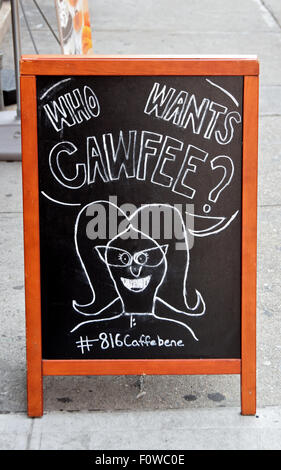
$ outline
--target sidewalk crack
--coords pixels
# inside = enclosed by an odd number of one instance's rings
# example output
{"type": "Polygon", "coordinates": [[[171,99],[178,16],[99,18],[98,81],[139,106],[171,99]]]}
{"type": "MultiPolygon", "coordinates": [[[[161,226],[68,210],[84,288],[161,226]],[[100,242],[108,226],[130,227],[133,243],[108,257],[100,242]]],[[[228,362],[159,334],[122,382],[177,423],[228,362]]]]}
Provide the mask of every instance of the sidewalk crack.
{"type": "Polygon", "coordinates": [[[258,0],[260,3],[262,8],[264,8],[271,17],[273,21],[274,21],[279,28],[280,30],[281,28],[281,24],[280,24],[278,19],[270,8],[266,3],[265,0],[258,0]]]}
{"type": "Polygon", "coordinates": [[[32,420],[30,428],[28,434],[27,439],[26,450],[30,450],[30,446],[33,432],[34,424],[34,422],[35,418],[29,418],[32,420]]]}

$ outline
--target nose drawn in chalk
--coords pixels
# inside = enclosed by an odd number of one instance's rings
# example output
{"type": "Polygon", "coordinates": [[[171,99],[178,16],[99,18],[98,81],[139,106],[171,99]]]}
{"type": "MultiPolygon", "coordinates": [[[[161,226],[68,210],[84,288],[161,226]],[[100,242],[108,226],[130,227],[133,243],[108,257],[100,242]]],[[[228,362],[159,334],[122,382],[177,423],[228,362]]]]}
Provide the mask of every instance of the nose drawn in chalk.
{"type": "Polygon", "coordinates": [[[140,266],[131,266],[130,269],[131,274],[135,277],[139,277],[141,272],[142,267],[140,266]]]}

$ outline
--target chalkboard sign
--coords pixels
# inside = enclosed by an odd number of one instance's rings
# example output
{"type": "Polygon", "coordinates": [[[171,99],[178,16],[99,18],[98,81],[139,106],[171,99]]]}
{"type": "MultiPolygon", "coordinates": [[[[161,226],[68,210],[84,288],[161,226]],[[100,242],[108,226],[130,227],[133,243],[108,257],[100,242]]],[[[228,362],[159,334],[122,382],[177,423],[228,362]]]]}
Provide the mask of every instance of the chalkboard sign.
{"type": "Polygon", "coordinates": [[[242,373],[242,414],[255,413],[255,261],[256,239],[257,91],[258,64],[255,58],[222,59],[107,57],[88,58],[52,56],[27,56],[22,59],[22,122],[27,337],[29,415],[42,415],[42,375],[242,373]]]}

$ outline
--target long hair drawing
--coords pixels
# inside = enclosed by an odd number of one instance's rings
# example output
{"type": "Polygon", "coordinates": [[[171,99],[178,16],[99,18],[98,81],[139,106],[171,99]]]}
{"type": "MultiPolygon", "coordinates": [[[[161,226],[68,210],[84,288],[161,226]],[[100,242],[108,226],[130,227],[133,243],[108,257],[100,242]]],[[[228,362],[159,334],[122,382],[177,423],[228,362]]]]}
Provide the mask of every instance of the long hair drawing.
{"type": "Polygon", "coordinates": [[[189,316],[202,316],[205,312],[205,303],[199,291],[192,292],[188,291],[189,252],[187,231],[179,209],[169,204],[145,204],[127,214],[112,202],[100,200],[86,205],[78,214],[75,226],[75,247],[92,295],[86,304],[73,300],[74,310],[89,318],[75,327],[72,332],[81,325],[113,319],[123,315],[133,316],[144,315],[151,315],[160,320],[174,322],[188,329],[194,338],[198,340],[188,323],[189,316]],[[194,298],[194,305],[190,305],[190,298],[194,298]],[[114,224],[117,230],[111,230],[114,224]]]}

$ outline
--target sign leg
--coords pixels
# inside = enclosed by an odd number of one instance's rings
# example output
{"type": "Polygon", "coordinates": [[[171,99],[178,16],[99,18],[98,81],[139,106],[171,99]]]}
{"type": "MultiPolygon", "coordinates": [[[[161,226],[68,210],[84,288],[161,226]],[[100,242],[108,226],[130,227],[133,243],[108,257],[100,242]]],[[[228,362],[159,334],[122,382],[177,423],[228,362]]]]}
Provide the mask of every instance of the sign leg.
{"type": "Polygon", "coordinates": [[[43,383],[42,370],[42,366],[40,366],[40,369],[34,365],[29,367],[27,373],[27,409],[29,417],[41,417],[43,414],[43,383]]]}
{"type": "Polygon", "coordinates": [[[27,387],[28,415],[31,417],[42,416],[43,412],[42,364],[41,297],[40,264],[39,214],[38,175],[37,125],[36,92],[36,80],[35,76],[25,76],[21,78],[21,100],[22,148],[23,208],[24,236],[25,293],[26,329],[27,373],[27,387]]]}
{"type": "Polygon", "coordinates": [[[258,132],[258,77],[254,76],[245,76],[244,81],[244,125],[243,132],[244,136],[243,149],[243,179],[242,202],[242,262],[241,285],[241,401],[241,411],[243,415],[254,415],[256,412],[256,261],[257,239],[257,176],[258,132]]]}

